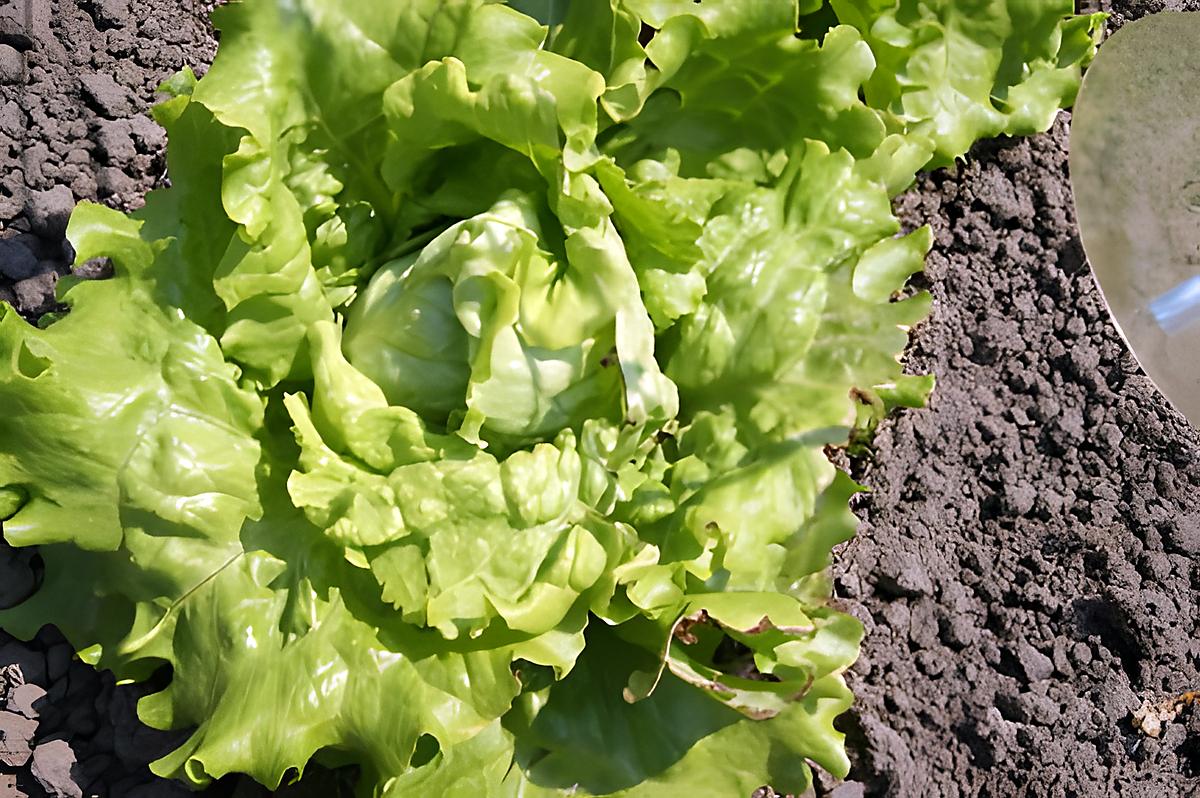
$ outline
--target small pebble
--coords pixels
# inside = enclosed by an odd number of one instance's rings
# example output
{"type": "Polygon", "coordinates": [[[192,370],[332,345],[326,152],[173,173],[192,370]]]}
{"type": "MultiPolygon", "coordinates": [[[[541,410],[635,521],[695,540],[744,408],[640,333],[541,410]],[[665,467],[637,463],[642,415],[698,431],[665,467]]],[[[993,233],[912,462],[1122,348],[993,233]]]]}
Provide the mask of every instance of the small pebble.
{"type": "Polygon", "coordinates": [[[18,308],[21,312],[31,315],[35,315],[46,312],[53,307],[55,299],[54,291],[58,277],[56,273],[51,271],[17,282],[13,288],[16,295],[18,308]]]}
{"type": "Polygon", "coordinates": [[[1028,681],[1034,682],[1050,678],[1054,670],[1053,661],[1048,657],[1028,643],[1021,643],[1017,648],[1016,657],[1028,681]]]}
{"type": "Polygon", "coordinates": [[[45,689],[37,684],[26,683],[11,690],[8,699],[8,709],[30,719],[36,719],[39,713],[35,705],[47,694],[45,689]]]}
{"type": "Polygon", "coordinates": [[[11,768],[23,767],[31,757],[30,741],[38,729],[38,722],[13,712],[0,711],[0,763],[11,768]]]}
{"type": "Polygon", "coordinates": [[[26,203],[26,212],[33,232],[45,239],[57,239],[62,237],[65,232],[68,221],[75,204],[75,199],[70,189],[65,186],[57,186],[48,190],[31,192],[26,203]]]}
{"type": "Polygon", "coordinates": [[[35,254],[21,241],[14,239],[2,239],[0,243],[0,275],[10,280],[17,281],[33,276],[36,272],[38,260],[35,254]]]}
{"type": "Polygon", "coordinates": [[[81,279],[95,280],[98,279],[106,279],[112,277],[114,273],[114,267],[112,261],[106,257],[89,259],[73,269],[72,274],[81,279]]]}
{"type": "Polygon", "coordinates": [[[31,775],[51,798],[82,798],[82,790],[72,777],[72,771],[76,761],[76,756],[69,743],[64,740],[51,740],[37,746],[32,753],[31,775]]]}
{"type": "Polygon", "coordinates": [[[25,67],[23,55],[8,44],[0,44],[0,84],[15,84],[22,83],[25,79],[25,67]]]}

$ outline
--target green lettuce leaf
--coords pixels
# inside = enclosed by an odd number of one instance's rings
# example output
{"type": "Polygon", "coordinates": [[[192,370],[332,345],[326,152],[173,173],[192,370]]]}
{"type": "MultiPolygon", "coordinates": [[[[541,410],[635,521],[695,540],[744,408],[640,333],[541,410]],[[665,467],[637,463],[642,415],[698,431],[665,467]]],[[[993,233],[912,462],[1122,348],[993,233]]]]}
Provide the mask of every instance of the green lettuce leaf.
{"type": "Polygon", "coordinates": [[[433,423],[444,425],[455,416],[465,439],[518,445],[541,439],[590,418],[629,418],[639,422],[675,415],[675,387],[663,378],[652,355],[653,344],[635,277],[615,236],[606,241],[581,230],[563,241],[566,264],[544,251],[536,204],[523,194],[504,197],[490,212],[449,228],[414,257],[393,262],[377,273],[347,320],[345,349],[350,360],[383,389],[389,403],[412,408],[433,423]],[[429,372],[437,372],[438,393],[427,392],[422,387],[429,372]]]}
{"type": "Polygon", "coordinates": [[[543,443],[500,460],[454,436],[429,435],[411,414],[387,403],[382,392],[341,357],[336,328],[331,324],[316,328],[313,350],[318,359],[315,414],[298,394],[285,399],[301,447],[300,468],[288,480],[291,501],[347,551],[349,561],[367,564],[383,589],[382,598],[401,612],[406,621],[436,628],[448,639],[482,633],[497,616],[512,630],[535,635],[556,629],[580,599],[619,562],[632,541],[629,532],[596,516],[579,498],[583,464],[571,431],[564,431],[553,444],[543,443]],[[357,402],[345,401],[357,393],[347,382],[364,388],[357,402]],[[345,455],[330,448],[338,438],[345,442],[345,455]],[[384,441],[387,446],[372,452],[372,443],[384,441]],[[355,463],[355,453],[374,465],[355,463]],[[327,442],[318,426],[331,431],[327,442]]]}
{"type": "Polygon", "coordinates": [[[20,508],[5,521],[5,537],[15,545],[71,541],[88,550],[107,552],[120,547],[132,519],[122,516],[123,501],[166,522],[212,535],[235,537],[242,520],[261,512],[252,481],[260,450],[250,435],[262,423],[263,401],[238,385],[239,370],[225,362],[216,343],[203,329],[155,301],[146,279],[159,247],[138,237],[138,224],[100,206],[83,205],[72,218],[72,237],[83,259],[104,254],[129,271],[117,282],[82,283],[64,280],[62,297],[74,311],[44,331],[26,324],[10,309],[0,308],[0,364],[6,411],[0,425],[5,447],[0,457],[0,483],[24,494],[20,508]]]}
{"type": "Polygon", "coordinates": [[[1022,135],[1048,130],[1059,108],[1074,101],[1083,64],[1093,56],[1103,30],[1104,13],[1072,18],[1075,5],[1071,1],[1009,0],[998,2],[831,0],[840,21],[855,27],[869,44],[879,65],[865,88],[868,103],[887,113],[890,126],[907,134],[929,139],[936,149],[932,166],[947,164],[966,153],[975,141],[1003,134],[1022,135]]]}
{"type": "Polygon", "coordinates": [[[389,784],[386,797],[419,794],[493,797],[591,795],[649,798],[677,792],[709,798],[749,794],[769,782],[782,791],[802,791],[812,782],[808,760],[839,773],[847,767],[833,720],[849,706],[852,697],[839,676],[814,682],[799,701],[792,702],[784,713],[767,721],[747,722],[737,712],[707,698],[668,673],[651,698],[631,704],[620,697],[634,668],[653,664],[643,651],[604,628],[588,634],[587,649],[573,673],[535,701],[540,706],[531,726],[516,720],[516,712],[464,745],[440,753],[429,762],[389,784]]]}

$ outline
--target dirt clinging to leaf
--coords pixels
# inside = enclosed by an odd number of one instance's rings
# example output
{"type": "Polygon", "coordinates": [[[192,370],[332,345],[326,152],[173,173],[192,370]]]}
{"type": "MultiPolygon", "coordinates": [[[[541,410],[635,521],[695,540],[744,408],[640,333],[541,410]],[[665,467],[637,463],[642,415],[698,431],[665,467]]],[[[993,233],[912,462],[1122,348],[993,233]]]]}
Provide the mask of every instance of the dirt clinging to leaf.
{"type": "MultiPolygon", "coordinates": [[[[909,225],[933,224],[938,240],[924,278],[937,300],[932,320],[917,331],[908,357],[913,370],[937,372],[940,384],[931,410],[904,413],[883,426],[872,459],[856,464],[856,476],[875,490],[859,504],[860,536],[838,553],[836,593],[869,629],[863,657],[850,676],[859,702],[844,722],[855,768],[847,783],[820,782],[817,793],[833,796],[1200,796],[1200,708],[1188,704],[1162,722],[1157,738],[1133,729],[1133,715],[1143,706],[1164,706],[1200,683],[1200,437],[1157,394],[1125,350],[1099,300],[1075,233],[1066,172],[1066,116],[1051,133],[1028,140],[980,144],[964,167],[927,176],[898,203],[909,225]]],[[[62,239],[66,208],[83,198],[129,209],[164,178],[163,137],[143,116],[159,80],[187,62],[200,71],[216,48],[205,4],[152,0],[0,0],[0,297],[32,317],[52,306],[52,286],[72,255],[62,239]]],[[[22,795],[186,796],[181,786],[152,778],[144,764],[178,739],[141,727],[133,711],[138,694],[74,661],[61,637],[48,628],[28,645],[0,635],[0,796],[13,776],[22,795]],[[30,751],[5,754],[19,737],[30,751]]],[[[0,548],[0,601],[11,603],[33,588],[29,555],[0,548]]],[[[1164,7],[1156,2],[1113,3],[1115,25],[1164,7]]],[[[225,780],[211,794],[261,795],[248,781],[225,780]]],[[[336,795],[341,783],[309,784],[310,795],[336,795]]]]}

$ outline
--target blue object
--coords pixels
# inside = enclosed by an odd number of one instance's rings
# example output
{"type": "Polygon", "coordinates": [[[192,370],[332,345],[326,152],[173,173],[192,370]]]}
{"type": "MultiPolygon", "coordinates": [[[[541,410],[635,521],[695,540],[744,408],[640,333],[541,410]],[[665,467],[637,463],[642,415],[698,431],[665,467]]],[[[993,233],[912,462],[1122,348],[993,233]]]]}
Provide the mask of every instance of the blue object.
{"type": "Polygon", "coordinates": [[[1191,278],[1178,285],[1151,301],[1149,308],[1159,326],[1169,335],[1177,334],[1200,319],[1200,275],[1191,278]]]}

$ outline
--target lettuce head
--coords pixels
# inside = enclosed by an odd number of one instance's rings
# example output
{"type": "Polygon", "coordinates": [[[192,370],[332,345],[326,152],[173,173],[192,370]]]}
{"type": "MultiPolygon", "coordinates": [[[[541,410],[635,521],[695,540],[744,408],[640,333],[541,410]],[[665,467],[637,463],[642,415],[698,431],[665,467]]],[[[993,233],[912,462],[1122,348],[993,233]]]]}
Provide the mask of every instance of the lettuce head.
{"type": "Polygon", "coordinates": [[[217,9],[221,48],[203,80],[186,70],[167,82],[154,118],[168,130],[171,184],[131,217],[85,202],[68,229],[80,259],[110,258],[113,280],[59,283],[66,312],[36,327],[0,306],[0,520],[11,545],[41,547],[45,584],[0,621],[20,635],[56,622],[86,661],[133,681],[169,665],[170,683],[138,704],[146,724],[191,732],[153,770],[197,787],[239,771],[274,789],[313,761],[359,765],[363,796],[746,796],[764,783],[798,794],[811,784],[810,763],[843,777],[850,766],[834,721],[853,701],[842,676],[857,656],[861,625],[830,604],[829,553],[855,531],[848,503],[859,487],[825,456],[894,406],[923,404],[933,379],[904,374],[898,358],[931,298],[905,287],[932,243],[928,228],[903,233],[889,202],[924,167],[953,162],[979,137],[1041,130],[1072,97],[1100,18],[1071,18],[1071,3],[764,0],[752,3],[668,0],[247,0],[217,9]]]}

